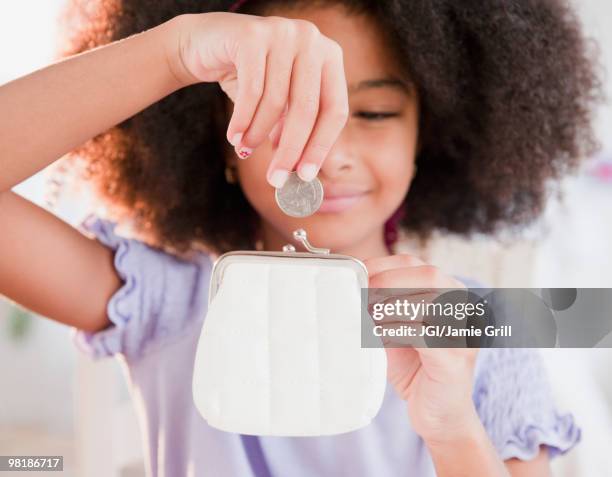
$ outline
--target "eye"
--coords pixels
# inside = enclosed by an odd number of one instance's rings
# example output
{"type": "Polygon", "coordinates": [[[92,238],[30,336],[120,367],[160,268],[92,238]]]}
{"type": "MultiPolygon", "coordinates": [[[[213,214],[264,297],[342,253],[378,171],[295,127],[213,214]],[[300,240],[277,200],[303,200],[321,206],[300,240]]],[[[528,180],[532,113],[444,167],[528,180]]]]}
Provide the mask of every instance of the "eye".
{"type": "Polygon", "coordinates": [[[355,113],[355,116],[368,120],[374,121],[378,121],[393,117],[399,116],[399,113],[393,112],[386,112],[364,111],[359,111],[355,113]]]}

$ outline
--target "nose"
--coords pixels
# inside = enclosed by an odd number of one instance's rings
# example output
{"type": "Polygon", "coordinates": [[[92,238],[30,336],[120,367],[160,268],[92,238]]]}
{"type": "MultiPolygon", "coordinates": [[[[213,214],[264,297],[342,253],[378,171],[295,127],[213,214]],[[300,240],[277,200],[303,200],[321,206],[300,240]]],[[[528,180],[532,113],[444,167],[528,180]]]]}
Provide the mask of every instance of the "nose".
{"type": "Polygon", "coordinates": [[[356,158],[354,149],[351,143],[347,129],[345,128],[340,134],[337,140],[332,147],[328,155],[322,163],[319,174],[321,178],[333,179],[352,170],[355,166],[356,158]]]}

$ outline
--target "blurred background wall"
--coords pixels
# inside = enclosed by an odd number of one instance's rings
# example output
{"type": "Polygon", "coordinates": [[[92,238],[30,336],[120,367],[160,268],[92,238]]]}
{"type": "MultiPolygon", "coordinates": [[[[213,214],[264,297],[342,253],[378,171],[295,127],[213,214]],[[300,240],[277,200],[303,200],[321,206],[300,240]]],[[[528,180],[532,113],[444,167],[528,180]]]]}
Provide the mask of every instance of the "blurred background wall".
{"type": "MultiPolygon", "coordinates": [[[[70,454],[73,448],[73,422],[75,355],[66,327],[47,320],[33,318],[14,309],[5,300],[0,300],[0,454],[36,453],[38,447],[51,448],[70,454]]],[[[59,0],[30,1],[3,1],[0,5],[0,84],[29,72],[49,62],[54,53],[57,12],[63,2],[59,0]]],[[[18,188],[19,192],[39,203],[44,200],[44,175],[40,174],[18,188]]]]}

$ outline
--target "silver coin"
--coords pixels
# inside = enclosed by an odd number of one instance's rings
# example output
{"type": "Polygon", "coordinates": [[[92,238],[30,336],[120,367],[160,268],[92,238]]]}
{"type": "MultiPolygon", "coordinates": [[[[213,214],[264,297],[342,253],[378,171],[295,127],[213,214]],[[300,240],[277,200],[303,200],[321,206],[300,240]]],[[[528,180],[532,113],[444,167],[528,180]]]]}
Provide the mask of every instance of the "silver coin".
{"type": "Polygon", "coordinates": [[[291,172],[285,184],[280,188],[276,189],[275,194],[276,201],[278,205],[285,214],[294,217],[306,217],[315,213],[321,205],[323,198],[323,188],[321,182],[315,177],[311,182],[302,181],[298,176],[296,172],[291,172]]]}

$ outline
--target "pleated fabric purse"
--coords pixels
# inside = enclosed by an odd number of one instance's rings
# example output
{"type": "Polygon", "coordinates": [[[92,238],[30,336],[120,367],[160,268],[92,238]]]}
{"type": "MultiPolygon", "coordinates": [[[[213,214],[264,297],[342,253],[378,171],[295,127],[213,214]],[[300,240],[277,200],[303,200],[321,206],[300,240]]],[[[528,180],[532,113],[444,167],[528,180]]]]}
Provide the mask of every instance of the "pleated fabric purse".
{"type": "Polygon", "coordinates": [[[294,231],[294,237],[304,245],[306,252],[297,252],[293,245],[286,245],[281,252],[237,251],[220,255],[213,267],[209,295],[209,308],[202,329],[196,354],[193,379],[193,396],[196,407],[208,424],[221,430],[243,434],[278,436],[314,436],[338,434],[358,429],[370,423],[380,409],[386,386],[386,356],[384,348],[366,348],[361,346],[362,318],[362,289],[368,287],[368,275],[364,264],[356,258],[310,246],[304,230],[294,231]]]}

